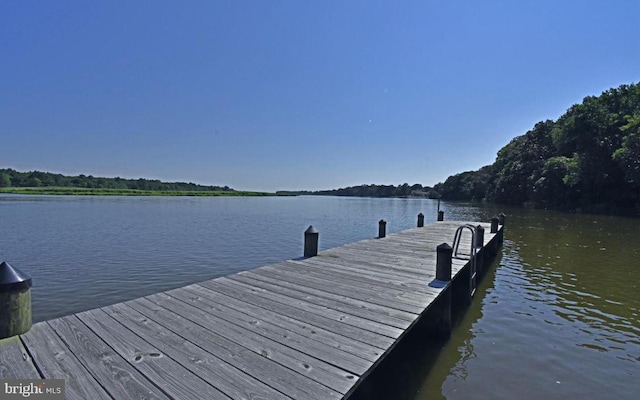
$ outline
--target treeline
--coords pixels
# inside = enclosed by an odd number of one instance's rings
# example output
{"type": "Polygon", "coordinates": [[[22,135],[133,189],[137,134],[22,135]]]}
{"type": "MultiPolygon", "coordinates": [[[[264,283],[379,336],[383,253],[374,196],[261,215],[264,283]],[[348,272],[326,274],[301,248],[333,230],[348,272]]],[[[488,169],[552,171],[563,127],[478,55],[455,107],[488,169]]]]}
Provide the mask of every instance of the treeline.
{"type": "Polygon", "coordinates": [[[138,190],[151,191],[219,191],[231,192],[235,190],[226,186],[222,187],[218,186],[205,186],[196,184],[191,182],[187,183],[179,182],[161,182],[160,180],[136,179],[124,179],[119,177],[113,178],[96,177],[89,175],[67,176],[60,174],[36,171],[24,172],[19,172],[12,169],[0,169],[0,188],[5,187],[21,188],[28,187],[32,188],[47,187],[81,188],[96,189],[138,190]]]}
{"type": "Polygon", "coordinates": [[[449,177],[446,181],[435,186],[443,199],[480,201],[484,200],[498,203],[539,207],[601,212],[630,210],[640,214],[640,84],[630,84],[608,90],[597,96],[585,97],[583,102],[572,106],[556,121],[548,120],[537,123],[531,130],[515,138],[500,150],[494,163],[477,171],[466,172],[449,177]]]}
{"type": "Polygon", "coordinates": [[[354,186],[330,190],[312,191],[281,191],[276,194],[313,195],[343,196],[366,197],[425,197],[436,198],[438,194],[429,187],[424,187],[420,184],[409,185],[408,183],[405,183],[397,186],[391,185],[378,185],[374,184],[354,186]]]}

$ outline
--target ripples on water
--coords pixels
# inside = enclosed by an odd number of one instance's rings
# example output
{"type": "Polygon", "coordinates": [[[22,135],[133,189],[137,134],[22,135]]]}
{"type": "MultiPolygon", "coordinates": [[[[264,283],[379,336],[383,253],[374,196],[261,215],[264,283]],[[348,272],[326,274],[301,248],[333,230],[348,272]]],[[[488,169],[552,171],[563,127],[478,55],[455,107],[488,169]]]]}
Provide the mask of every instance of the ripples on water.
{"type": "Polygon", "coordinates": [[[620,218],[564,215],[529,211],[519,215],[513,210],[508,221],[503,253],[494,276],[488,275],[480,294],[469,310],[471,318],[464,320],[454,333],[435,369],[448,369],[449,373],[442,379],[441,392],[438,380],[428,379],[417,398],[424,399],[442,397],[457,399],[477,398],[560,399],[637,399],[640,393],[640,322],[637,314],[640,307],[638,247],[640,232],[638,221],[620,218]]]}
{"type": "Polygon", "coordinates": [[[320,232],[320,249],[327,249],[376,235],[378,220],[385,218],[389,233],[415,227],[418,212],[425,213],[427,222],[435,220],[437,203],[424,199],[377,199],[321,197],[137,197],[25,196],[0,195],[0,259],[32,275],[34,283],[32,292],[34,321],[38,321],[115,303],[200,281],[301,256],[303,232],[312,223],[320,232]]]}

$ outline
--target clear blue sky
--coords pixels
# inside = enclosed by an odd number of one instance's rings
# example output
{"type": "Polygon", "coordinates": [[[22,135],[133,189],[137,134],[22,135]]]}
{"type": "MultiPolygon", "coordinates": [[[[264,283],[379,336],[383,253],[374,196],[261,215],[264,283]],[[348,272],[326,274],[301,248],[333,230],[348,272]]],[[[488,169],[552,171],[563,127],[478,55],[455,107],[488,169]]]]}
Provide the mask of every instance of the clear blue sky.
{"type": "Polygon", "coordinates": [[[490,164],[501,147],[545,118],[557,119],[569,106],[612,87],[640,81],[640,1],[636,0],[334,1],[261,0],[197,1],[63,1],[1,0],[0,5],[0,167],[99,176],[158,179],[224,185],[243,190],[326,189],[362,184],[436,184],[450,175],[490,164]]]}

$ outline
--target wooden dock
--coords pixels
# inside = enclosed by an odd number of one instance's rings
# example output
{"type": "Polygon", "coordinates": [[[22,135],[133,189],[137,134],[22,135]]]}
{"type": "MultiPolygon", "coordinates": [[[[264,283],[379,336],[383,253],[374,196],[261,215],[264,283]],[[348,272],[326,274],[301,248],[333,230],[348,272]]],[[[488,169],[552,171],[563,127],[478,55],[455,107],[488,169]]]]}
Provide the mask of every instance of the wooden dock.
{"type": "MultiPolygon", "coordinates": [[[[0,340],[0,379],[65,378],[66,399],[347,399],[422,316],[438,302],[449,302],[455,281],[469,296],[470,260],[453,258],[451,282],[434,281],[436,268],[436,247],[444,242],[451,244],[457,228],[467,222],[445,221],[389,235],[384,238],[366,240],[321,252],[315,257],[286,261],[117,304],[35,324],[27,334],[0,340]]],[[[502,224],[496,233],[490,233],[490,224],[484,224],[484,247],[477,256],[486,258],[489,251],[494,255],[502,233],[502,224]]],[[[472,240],[470,234],[460,240],[461,248],[469,248],[472,240]]],[[[437,306],[446,311],[451,305],[437,306]]]]}

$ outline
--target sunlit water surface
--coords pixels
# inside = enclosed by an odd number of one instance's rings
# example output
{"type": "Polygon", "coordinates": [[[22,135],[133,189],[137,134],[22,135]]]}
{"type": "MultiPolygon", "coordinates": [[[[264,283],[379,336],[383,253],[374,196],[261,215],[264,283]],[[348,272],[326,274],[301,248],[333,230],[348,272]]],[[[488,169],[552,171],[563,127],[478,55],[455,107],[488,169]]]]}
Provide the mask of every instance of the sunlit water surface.
{"type": "Polygon", "coordinates": [[[627,218],[564,214],[542,211],[511,209],[509,215],[502,257],[496,261],[496,269],[486,277],[479,294],[437,359],[430,373],[423,382],[415,399],[610,399],[640,399],[640,220],[627,218]]]}

